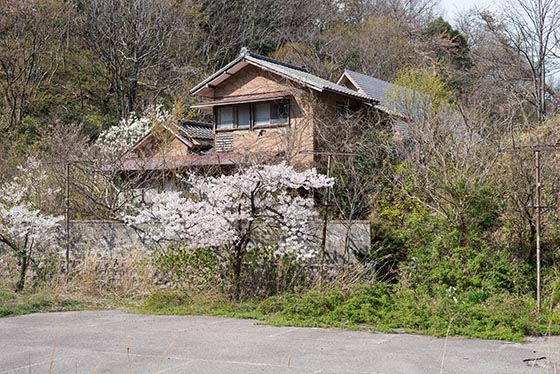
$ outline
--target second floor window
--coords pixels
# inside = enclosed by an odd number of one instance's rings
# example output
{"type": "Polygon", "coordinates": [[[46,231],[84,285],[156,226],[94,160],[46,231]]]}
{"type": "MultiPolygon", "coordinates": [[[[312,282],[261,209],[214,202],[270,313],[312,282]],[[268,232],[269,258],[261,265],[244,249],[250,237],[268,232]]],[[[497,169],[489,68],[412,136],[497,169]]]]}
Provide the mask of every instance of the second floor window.
{"type": "Polygon", "coordinates": [[[270,126],[289,124],[289,101],[281,100],[283,101],[276,101],[260,102],[248,104],[241,104],[225,106],[216,107],[216,129],[246,129],[270,126]]]}

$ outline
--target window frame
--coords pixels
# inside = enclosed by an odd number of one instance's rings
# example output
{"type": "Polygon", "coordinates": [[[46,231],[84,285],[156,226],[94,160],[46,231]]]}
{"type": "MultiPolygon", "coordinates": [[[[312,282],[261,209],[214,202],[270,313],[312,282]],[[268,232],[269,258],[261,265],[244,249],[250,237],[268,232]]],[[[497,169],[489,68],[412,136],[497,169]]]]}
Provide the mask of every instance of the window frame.
{"type": "Polygon", "coordinates": [[[246,103],[233,104],[214,107],[214,128],[215,132],[239,131],[243,130],[248,131],[259,129],[281,127],[289,126],[291,122],[291,117],[290,113],[291,109],[291,103],[289,99],[283,99],[281,100],[270,100],[246,103]],[[268,124],[256,124],[256,105],[268,104],[268,124]],[[220,111],[224,108],[231,108],[232,110],[233,119],[231,127],[220,127],[219,121],[220,115],[220,111]],[[249,106],[249,126],[239,126],[239,108],[245,106],[249,106]],[[280,113],[281,112],[277,109],[282,106],[286,109],[280,113]],[[279,114],[281,114],[276,118],[272,116],[279,114]]]}

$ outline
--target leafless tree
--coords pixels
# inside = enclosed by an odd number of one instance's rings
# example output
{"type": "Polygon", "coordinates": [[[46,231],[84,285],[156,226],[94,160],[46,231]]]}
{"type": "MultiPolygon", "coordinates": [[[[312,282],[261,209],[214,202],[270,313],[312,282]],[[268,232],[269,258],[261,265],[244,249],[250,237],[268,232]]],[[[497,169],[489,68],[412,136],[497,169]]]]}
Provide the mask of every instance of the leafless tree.
{"type": "Polygon", "coordinates": [[[498,152],[503,134],[495,129],[504,126],[495,122],[490,115],[492,111],[486,108],[486,102],[472,101],[470,106],[451,102],[445,92],[448,88],[440,85],[441,79],[430,75],[421,80],[416,78],[415,82],[423,82],[423,86],[409,87],[400,91],[396,99],[397,107],[406,119],[401,130],[402,138],[397,149],[400,162],[394,170],[393,180],[395,185],[402,194],[432,214],[441,218],[462,235],[467,234],[472,228],[486,230],[490,220],[486,220],[489,214],[496,214],[491,205],[496,201],[492,194],[493,168],[499,156],[498,152]],[[433,91],[421,91],[431,87],[433,91]]]}
{"type": "Polygon", "coordinates": [[[332,2],[325,0],[311,0],[307,1],[297,0],[276,1],[272,0],[240,0],[236,1],[222,0],[199,0],[195,2],[200,6],[200,23],[204,29],[205,39],[200,45],[203,59],[207,64],[210,71],[214,71],[233,59],[238,54],[241,47],[247,47],[258,53],[267,54],[275,50],[287,42],[300,37],[309,40],[314,31],[323,27],[325,8],[333,8],[332,2]]]}
{"type": "MultiPolygon", "coordinates": [[[[536,255],[536,225],[535,210],[536,204],[535,155],[530,151],[502,153],[494,171],[497,189],[501,191],[504,203],[504,211],[502,219],[502,226],[499,232],[499,240],[504,243],[508,243],[517,257],[526,260],[534,259],[536,255]]],[[[540,153],[541,192],[540,196],[541,216],[541,242],[545,259],[553,259],[556,255],[554,250],[560,245],[556,228],[560,219],[560,172],[558,161],[560,157],[560,152],[551,148],[540,153]]],[[[556,145],[560,140],[560,135],[556,125],[557,117],[552,117],[542,125],[518,130],[514,135],[515,142],[504,143],[503,148],[530,146],[539,144],[556,145]]]]}
{"type": "Polygon", "coordinates": [[[0,84],[7,113],[9,127],[13,129],[14,125],[20,123],[34,94],[42,83],[50,78],[59,65],[61,58],[61,50],[69,21],[70,9],[64,1],[56,0],[6,0],[0,6],[0,84]]]}
{"type": "Polygon", "coordinates": [[[178,5],[177,1],[169,0],[154,1],[150,0],[78,0],[76,7],[79,17],[81,34],[89,46],[98,53],[105,66],[111,86],[116,98],[117,112],[120,118],[126,118],[130,112],[134,110],[140,88],[157,90],[166,84],[158,80],[162,75],[149,75],[153,71],[169,73],[173,66],[170,62],[175,46],[191,40],[180,33],[187,31],[190,18],[187,5],[178,5]]]}
{"type": "Polygon", "coordinates": [[[550,88],[547,82],[550,73],[558,69],[558,49],[560,41],[558,30],[560,26],[560,3],[555,0],[516,0],[507,4],[502,11],[497,19],[488,12],[483,12],[481,15],[489,29],[495,33],[503,44],[513,49],[519,54],[519,58],[528,66],[531,74],[531,82],[532,86],[531,99],[535,106],[539,123],[543,121],[547,113],[547,92],[550,88]]]}

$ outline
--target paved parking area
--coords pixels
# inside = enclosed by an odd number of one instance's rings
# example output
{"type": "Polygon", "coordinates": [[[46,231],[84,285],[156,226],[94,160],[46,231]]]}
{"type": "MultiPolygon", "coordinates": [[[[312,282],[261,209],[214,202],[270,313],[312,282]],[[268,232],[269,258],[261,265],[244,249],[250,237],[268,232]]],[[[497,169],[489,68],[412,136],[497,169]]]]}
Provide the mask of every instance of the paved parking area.
{"type": "Polygon", "coordinates": [[[541,338],[522,344],[494,341],[454,338],[446,339],[404,334],[382,334],[331,329],[321,329],[263,326],[252,320],[190,316],[156,316],[128,314],[121,311],[86,311],[42,314],[0,318],[0,374],[59,373],[311,373],[506,373],[557,373],[560,356],[560,338],[541,338]]]}

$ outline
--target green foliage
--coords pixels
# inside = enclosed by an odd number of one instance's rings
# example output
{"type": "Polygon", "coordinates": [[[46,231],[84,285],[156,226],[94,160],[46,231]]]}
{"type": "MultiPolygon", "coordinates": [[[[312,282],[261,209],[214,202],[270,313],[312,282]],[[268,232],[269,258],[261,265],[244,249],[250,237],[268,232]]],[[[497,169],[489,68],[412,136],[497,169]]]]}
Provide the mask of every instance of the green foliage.
{"type": "Polygon", "coordinates": [[[429,23],[423,33],[434,40],[434,48],[437,56],[440,60],[451,62],[456,69],[466,69],[472,66],[472,62],[469,56],[469,47],[466,39],[459,31],[455,29],[446,21],[441,17],[439,17],[429,23]]]}
{"type": "Polygon", "coordinates": [[[450,198],[455,204],[452,203],[450,208],[445,209],[447,216],[452,218],[451,220],[459,230],[479,233],[483,233],[489,230],[495,225],[499,215],[500,209],[500,203],[496,195],[494,187],[489,185],[474,185],[460,179],[458,182],[444,186],[444,190],[449,194],[450,198]]]}
{"type": "Polygon", "coordinates": [[[509,259],[505,250],[496,250],[488,248],[482,240],[473,236],[466,237],[455,230],[447,234],[443,234],[427,246],[410,249],[407,260],[401,265],[401,280],[411,287],[428,287],[426,291],[438,286],[455,287],[461,291],[470,291],[474,289],[483,289],[489,291],[497,290],[515,292],[518,286],[513,283],[513,279],[519,279],[521,272],[518,264],[509,259]]]}
{"type": "Polygon", "coordinates": [[[418,331],[438,336],[446,335],[448,330],[450,335],[457,335],[493,339],[500,339],[520,341],[527,335],[547,334],[548,322],[559,318],[558,313],[537,314],[534,300],[526,296],[515,296],[506,292],[482,294],[478,291],[458,292],[454,287],[447,288],[439,286],[430,291],[435,296],[430,296],[425,292],[405,287],[396,289],[394,295],[395,309],[392,314],[389,326],[393,328],[402,328],[412,331],[418,331]]]}
{"type": "Polygon", "coordinates": [[[453,109],[452,104],[454,100],[454,96],[452,91],[447,84],[437,73],[430,69],[414,68],[404,68],[399,71],[397,78],[394,81],[395,86],[389,87],[386,93],[389,100],[398,104],[397,106],[408,116],[413,118],[418,111],[426,111],[433,115],[453,109]]]}
{"type": "Polygon", "coordinates": [[[17,293],[10,291],[0,289],[0,316],[17,315],[41,312],[51,312],[60,311],[79,310],[85,308],[85,304],[74,299],[57,296],[39,292],[37,293],[17,293]]]}
{"type": "Polygon", "coordinates": [[[207,315],[224,316],[244,318],[264,318],[256,309],[256,304],[253,302],[233,302],[230,297],[224,294],[208,294],[188,293],[182,290],[176,289],[158,291],[152,294],[138,307],[134,309],[137,313],[142,313],[172,315],[207,315]]]}
{"type": "Polygon", "coordinates": [[[523,341],[526,335],[560,334],[560,312],[556,309],[550,309],[540,314],[536,313],[534,300],[527,296],[518,296],[505,292],[482,294],[476,290],[461,292],[451,287],[436,286],[429,292],[399,285],[389,286],[381,282],[369,282],[350,289],[344,289],[338,286],[325,289],[316,289],[296,294],[283,294],[259,300],[255,299],[248,302],[233,302],[225,295],[188,294],[179,290],[158,291],[147,299],[136,311],[143,313],[168,314],[200,314],[262,319],[266,324],[314,327],[340,327],[378,331],[406,331],[440,336],[455,335],[492,339],[523,341]]]}
{"type": "MultiPolygon", "coordinates": [[[[198,248],[194,249],[184,246],[171,246],[165,249],[154,252],[153,263],[160,274],[175,284],[196,292],[203,291],[210,291],[220,293],[229,292],[234,285],[235,277],[233,266],[234,259],[231,245],[227,245],[221,248],[198,248]]],[[[293,291],[296,286],[306,285],[306,276],[303,265],[295,259],[295,255],[278,255],[276,245],[249,247],[245,254],[241,272],[241,284],[244,298],[267,296],[287,291],[293,291]]]]}
{"type": "Polygon", "coordinates": [[[367,261],[374,261],[377,265],[377,275],[380,280],[397,281],[399,264],[407,258],[409,247],[422,244],[431,233],[428,223],[432,218],[426,209],[410,198],[391,189],[386,189],[383,194],[384,198],[377,201],[375,214],[370,215],[371,229],[371,249],[367,257],[367,261]]]}
{"type": "Polygon", "coordinates": [[[158,271],[168,277],[175,283],[186,284],[192,287],[201,287],[219,284],[221,278],[224,274],[224,270],[220,265],[220,260],[215,249],[209,248],[201,248],[191,249],[185,246],[171,246],[165,249],[154,252],[152,261],[158,271]]]}
{"type": "Polygon", "coordinates": [[[462,292],[481,290],[485,292],[523,292],[527,290],[526,285],[527,281],[522,264],[509,255],[507,250],[494,245],[488,238],[487,233],[497,222],[497,200],[486,185],[470,191],[460,184],[450,193],[462,204],[461,209],[441,216],[431,213],[426,208],[408,197],[398,194],[393,194],[393,200],[379,202],[380,217],[374,221],[374,235],[371,257],[393,255],[391,267],[401,283],[414,289],[421,289],[432,297],[432,290],[440,286],[447,288],[452,286],[462,292]]]}

